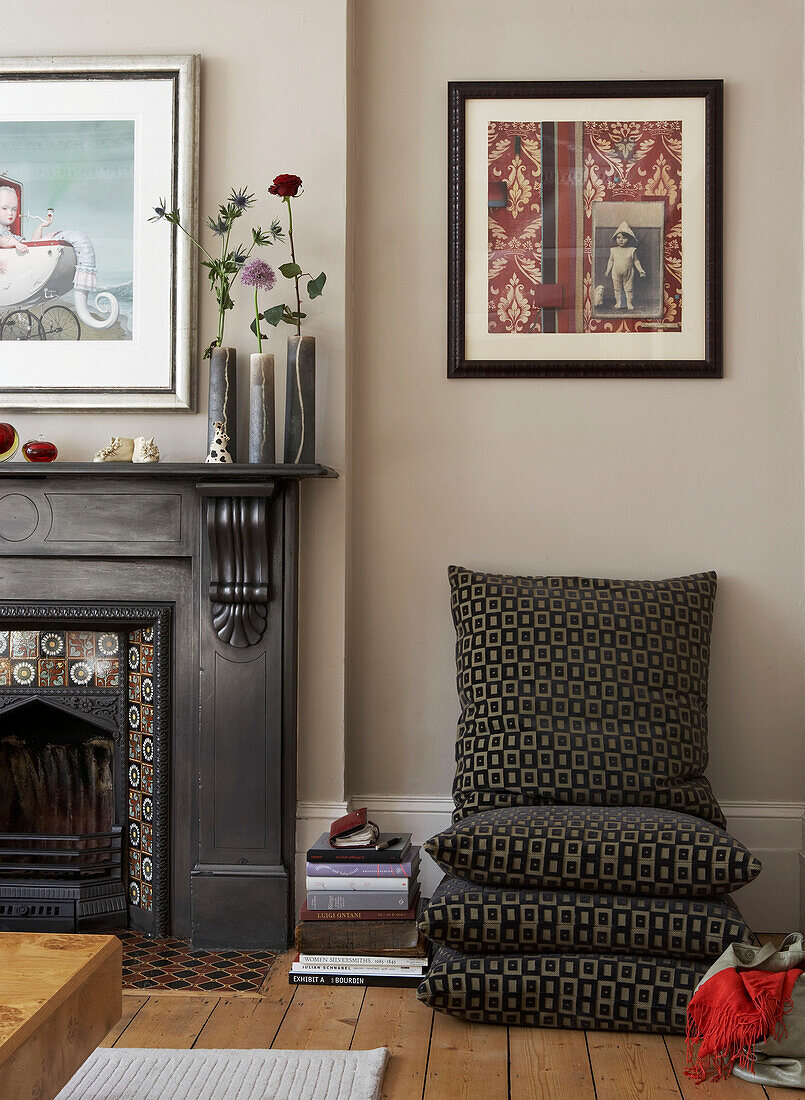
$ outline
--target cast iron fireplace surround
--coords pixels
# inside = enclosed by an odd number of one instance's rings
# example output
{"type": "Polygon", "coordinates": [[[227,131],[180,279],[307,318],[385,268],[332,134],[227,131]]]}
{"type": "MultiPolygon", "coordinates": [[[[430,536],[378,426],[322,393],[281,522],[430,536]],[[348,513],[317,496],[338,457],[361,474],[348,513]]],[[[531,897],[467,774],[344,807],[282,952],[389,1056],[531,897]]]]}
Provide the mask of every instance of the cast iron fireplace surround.
{"type": "MultiPolygon", "coordinates": [[[[154,846],[163,845],[162,859],[154,858],[153,910],[131,909],[131,923],[153,932],[191,938],[195,947],[285,948],[293,926],[296,775],[297,570],[300,480],[337,476],[321,465],[161,464],[152,466],[57,463],[47,468],[11,464],[0,468],[0,630],[114,631],[138,643],[156,627],[162,641],[159,688],[165,696],[158,726],[153,774],[154,846]]],[[[0,686],[0,712],[20,703],[14,685],[0,686]]],[[[56,690],[28,688],[29,697],[47,703],[56,690]]],[[[58,704],[69,709],[79,705],[67,699],[58,704]]]]}

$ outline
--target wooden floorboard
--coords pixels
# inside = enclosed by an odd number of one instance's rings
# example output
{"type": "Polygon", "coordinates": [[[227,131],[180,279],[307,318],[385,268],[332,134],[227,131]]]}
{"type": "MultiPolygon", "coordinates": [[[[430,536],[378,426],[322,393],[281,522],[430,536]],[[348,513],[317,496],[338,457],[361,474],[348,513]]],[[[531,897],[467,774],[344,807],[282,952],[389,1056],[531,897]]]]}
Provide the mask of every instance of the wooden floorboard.
{"type": "Polygon", "coordinates": [[[367,987],[352,1043],[352,1050],[369,1050],[384,1046],[389,1049],[390,1059],[384,1080],[382,1096],[384,1100],[419,1100],[423,1093],[434,1012],[418,1002],[414,988],[367,987]]]}
{"type": "Polygon", "coordinates": [[[324,1049],[347,1050],[351,1045],[365,991],[363,986],[325,986],[295,985],[292,999],[272,1045],[278,1049],[309,1050],[324,1049]]]}
{"type": "Polygon", "coordinates": [[[667,1036],[664,1040],[669,1053],[679,1089],[683,1100],[764,1100],[766,1094],[762,1086],[747,1083],[733,1077],[717,1082],[705,1082],[699,1085],[693,1083],[684,1073],[686,1064],[685,1041],[683,1037],[667,1036]]]}
{"type": "Polygon", "coordinates": [[[597,1100],[663,1100],[670,1097],[678,1099],[680,1095],[673,1069],[662,1036],[627,1033],[591,1032],[586,1037],[597,1100]]]}
{"type": "Polygon", "coordinates": [[[511,1027],[509,1031],[509,1078],[510,1100],[596,1100],[585,1036],[582,1031],[511,1027]]]}
{"type": "Polygon", "coordinates": [[[434,1015],[424,1095],[424,1100],[493,1100],[508,1100],[508,1035],[505,1027],[464,1022],[452,1016],[437,1011],[434,1015]]]}
{"type": "Polygon", "coordinates": [[[391,1055],[382,1093],[383,1100],[668,1100],[782,1100],[791,1096],[791,1090],[766,1088],[734,1079],[695,1086],[685,1075],[685,1044],[681,1037],[493,1026],[468,1023],[423,1007],[413,989],[289,985],[287,976],[290,954],[278,958],[257,996],[124,992],[122,1018],[106,1037],[101,1046],[219,1049],[370,1049],[387,1046],[391,1055]]]}
{"type": "Polygon", "coordinates": [[[115,1046],[172,1049],[189,1049],[196,1040],[217,1003],[218,999],[203,996],[178,998],[153,996],[142,1006],[116,1041],[115,1046]]]}
{"type": "Polygon", "coordinates": [[[149,1001],[148,995],[135,995],[124,993],[123,1000],[123,1012],[120,1020],[99,1045],[103,1047],[110,1047],[115,1046],[123,1033],[143,1006],[149,1001]]]}

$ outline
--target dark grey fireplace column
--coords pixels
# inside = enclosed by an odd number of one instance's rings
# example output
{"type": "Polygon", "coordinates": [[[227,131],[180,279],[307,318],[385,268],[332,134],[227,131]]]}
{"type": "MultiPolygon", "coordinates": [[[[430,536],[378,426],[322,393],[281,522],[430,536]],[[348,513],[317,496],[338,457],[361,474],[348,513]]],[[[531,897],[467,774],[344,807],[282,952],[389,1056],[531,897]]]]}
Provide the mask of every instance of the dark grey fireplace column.
{"type": "Polygon", "coordinates": [[[293,878],[296,794],[296,710],[298,481],[274,479],[252,484],[199,484],[206,544],[202,581],[200,714],[199,861],[191,876],[193,944],[199,946],[286,947],[293,924],[293,878]]]}

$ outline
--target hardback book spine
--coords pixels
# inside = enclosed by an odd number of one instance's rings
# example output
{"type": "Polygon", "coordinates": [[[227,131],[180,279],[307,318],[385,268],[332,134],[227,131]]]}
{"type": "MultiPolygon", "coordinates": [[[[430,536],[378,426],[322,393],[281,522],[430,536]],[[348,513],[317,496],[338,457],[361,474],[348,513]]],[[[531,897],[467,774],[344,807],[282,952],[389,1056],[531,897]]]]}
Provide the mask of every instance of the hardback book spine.
{"type": "Polygon", "coordinates": [[[345,910],[341,911],[329,910],[313,910],[306,906],[302,907],[300,911],[300,920],[304,922],[335,922],[342,923],[346,921],[368,921],[372,922],[391,921],[397,922],[412,921],[416,915],[416,905],[414,904],[407,909],[383,910],[345,910]]]}
{"type": "Polygon", "coordinates": [[[410,976],[389,975],[377,976],[328,973],[319,972],[315,973],[289,971],[289,984],[341,985],[399,987],[415,988],[422,982],[422,975],[410,976]]]}
{"type": "Polygon", "coordinates": [[[307,891],[307,907],[312,910],[350,911],[354,908],[365,910],[408,909],[411,905],[408,892],[384,891],[352,891],[346,892],[324,891],[307,891]]]}
{"type": "Polygon", "coordinates": [[[314,875],[308,874],[306,878],[306,891],[328,891],[332,892],[353,891],[369,891],[373,892],[384,891],[397,894],[404,894],[407,898],[411,885],[411,879],[407,877],[394,878],[350,877],[314,875]]]}
{"type": "Polygon", "coordinates": [[[307,862],[306,871],[307,876],[341,877],[348,878],[356,877],[365,878],[412,878],[412,872],[416,870],[420,864],[419,849],[414,848],[410,857],[404,861],[398,863],[362,862],[307,862]]]}
{"type": "Polygon", "coordinates": [[[372,955],[350,954],[337,955],[331,954],[313,954],[299,953],[298,962],[300,966],[326,969],[334,967],[340,968],[351,967],[392,969],[396,970],[421,968],[428,960],[424,957],[417,958],[409,957],[396,957],[384,955],[372,955]]]}
{"type": "Polygon", "coordinates": [[[291,968],[293,973],[325,973],[353,974],[364,976],[423,976],[423,966],[409,967],[404,969],[392,967],[344,966],[318,966],[295,963],[291,968]]]}
{"type": "Polygon", "coordinates": [[[330,862],[334,863],[386,864],[398,864],[412,857],[410,840],[401,848],[395,848],[379,850],[373,847],[362,849],[355,848],[349,849],[336,849],[329,846],[316,845],[309,849],[306,856],[307,862],[324,863],[330,862]]]}

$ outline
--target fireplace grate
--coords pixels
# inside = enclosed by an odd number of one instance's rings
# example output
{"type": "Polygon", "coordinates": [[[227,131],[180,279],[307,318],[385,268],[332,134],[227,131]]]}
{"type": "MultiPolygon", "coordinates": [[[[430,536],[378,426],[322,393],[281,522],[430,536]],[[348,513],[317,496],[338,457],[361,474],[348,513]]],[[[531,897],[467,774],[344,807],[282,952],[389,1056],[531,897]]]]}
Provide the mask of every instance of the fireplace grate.
{"type": "Polygon", "coordinates": [[[0,883],[14,879],[36,880],[39,884],[52,880],[60,883],[90,879],[94,882],[122,879],[121,828],[116,826],[108,832],[69,835],[55,834],[0,833],[0,883]]]}

